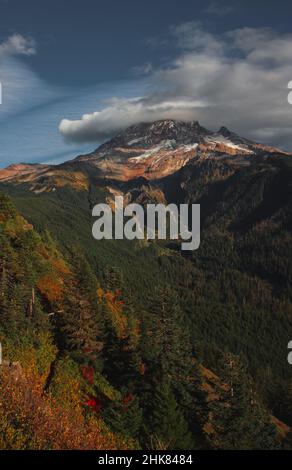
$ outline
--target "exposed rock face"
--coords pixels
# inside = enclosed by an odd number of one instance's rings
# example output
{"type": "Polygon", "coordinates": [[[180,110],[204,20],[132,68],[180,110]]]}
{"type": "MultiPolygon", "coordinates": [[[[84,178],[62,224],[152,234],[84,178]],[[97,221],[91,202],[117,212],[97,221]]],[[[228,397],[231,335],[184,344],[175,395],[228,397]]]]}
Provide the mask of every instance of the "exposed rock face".
{"type": "Polygon", "coordinates": [[[172,140],[178,144],[189,144],[203,142],[204,136],[209,134],[208,130],[204,128],[196,121],[187,122],[171,120],[161,120],[150,123],[141,123],[131,126],[103,145],[97,150],[101,151],[105,151],[111,148],[123,146],[138,147],[145,148],[154,146],[159,144],[163,141],[172,140]]]}
{"type": "Polygon", "coordinates": [[[98,151],[95,155],[82,157],[82,162],[86,161],[96,166],[101,172],[104,178],[126,181],[132,179],[142,176],[148,179],[157,179],[177,171],[196,155],[196,149],[198,144],[176,146],[175,142],[167,140],[162,142],[158,145],[144,148],[130,147],[115,147],[105,153],[98,151]]]}
{"type": "Polygon", "coordinates": [[[22,163],[18,164],[13,164],[4,169],[0,170],[0,181],[18,180],[16,179],[25,175],[30,176],[28,175],[36,174],[40,174],[44,172],[49,169],[49,165],[35,164],[27,164],[22,163]]]}
{"type": "Polygon", "coordinates": [[[186,122],[171,120],[161,120],[150,123],[141,123],[130,127],[102,145],[92,153],[80,156],[75,159],[57,166],[20,164],[11,166],[0,171],[0,181],[6,181],[16,183],[30,183],[32,190],[37,192],[54,190],[59,186],[70,184],[77,188],[84,188],[90,180],[104,180],[128,181],[142,177],[149,180],[157,180],[175,173],[192,160],[199,160],[219,158],[229,158],[240,164],[248,164],[256,157],[263,157],[282,152],[277,149],[252,142],[230,131],[225,127],[221,127],[218,132],[211,132],[203,127],[196,121],[186,122]]]}
{"type": "Polygon", "coordinates": [[[167,120],[144,123],[132,126],[101,146],[91,154],[78,157],[75,162],[85,162],[99,169],[104,178],[126,181],[143,176],[149,180],[155,180],[172,174],[184,166],[192,159],[199,159],[234,156],[247,161],[263,152],[270,153],[282,153],[277,149],[264,146],[240,137],[225,127],[221,127],[218,132],[212,132],[201,126],[197,121],[187,122],[167,120]]]}

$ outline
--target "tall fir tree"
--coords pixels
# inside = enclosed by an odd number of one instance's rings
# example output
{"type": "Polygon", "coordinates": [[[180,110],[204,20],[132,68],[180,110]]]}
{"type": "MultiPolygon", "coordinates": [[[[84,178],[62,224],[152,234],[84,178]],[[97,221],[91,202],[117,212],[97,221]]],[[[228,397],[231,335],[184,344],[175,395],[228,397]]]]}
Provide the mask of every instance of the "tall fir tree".
{"type": "Polygon", "coordinates": [[[193,449],[195,445],[186,420],[182,411],[178,404],[172,391],[170,383],[168,379],[164,377],[161,377],[161,383],[156,388],[151,405],[152,409],[150,416],[147,420],[148,424],[146,427],[147,430],[146,441],[150,449],[165,450],[169,449],[176,450],[184,450],[193,449]]]}
{"type": "Polygon", "coordinates": [[[103,350],[104,362],[104,371],[107,376],[117,388],[126,387],[129,393],[136,393],[139,370],[139,366],[141,362],[141,357],[137,337],[137,325],[136,314],[134,310],[134,306],[130,296],[124,295],[123,290],[118,290],[119,294],[115,299],[118,303],[119,316],[123,318],[123,333],[118,332],[113,320],[113,314],[112,307],[115,311],[115,306],[110,306],[106,300],[103,301],[102,314],[104,321],[104,346],[103,350]]]}
{"type": "Polygon", "coordinates": [[[97,281],[87,261],[82,255],[78,254],[74,261],[74,272],[71,277],[68,291],[64,303],[64,313],[60,314],[61,332],[62,336],[65,340],[65,348],[81,359],[90,359],[95,362],[100,358],[100,352],[102,348],[102,341],[103,323],[98,306],[97,287],[97,281]]]}
{"type": "Polygon", "coordinates": [[[106,422],[112,430],[122,436],[129,437],[135,439],[139,441],[141,433],[143,414],[142,410],[140,406],[138,397],[134,395],[126,393],[119,402],[112,403],[105,409],[103,416],[106,422]]]}
{"type": "Polygon", "coordinates": [[[219,372],[222,383],[217,386],[216,394],[216,398],[210,403],[209,426],[210,431],[207,435],[210,445],[214,448],[227,449],[272,449],[278,447],[276,436],[276,427],[271,423],[271,418],[261,405],[255,393],[253,384],[246,367],[243,361],[239,357],[229,353],[224,356],[222,366],[219,372]]]}
{"type": "MultiPolygon", "coordinates": [[[[148,391],[151,397],[151,390],[155,388],[160,381],[161,376],[168,377],[179,404],[185,409],[186,414],[190,414],[190,419],[194,419],[195,407],[195,394],[203,395],[203,391],[199,390],[201,383],[201,375],[193,354],[190,338],[187,331],[184,330],[181,324],[182,318],[182,313],[178,306],[177,300],[174,294],[168,289],[158,289],[153,295],[150,310],[151,314],[145,314],[142,324],[141,353],[146,366],[145,380],[148,381],[148,391]]],[[[197,407],[200,403],[204,404],[202,395],[197,401],[197,407]]]]}

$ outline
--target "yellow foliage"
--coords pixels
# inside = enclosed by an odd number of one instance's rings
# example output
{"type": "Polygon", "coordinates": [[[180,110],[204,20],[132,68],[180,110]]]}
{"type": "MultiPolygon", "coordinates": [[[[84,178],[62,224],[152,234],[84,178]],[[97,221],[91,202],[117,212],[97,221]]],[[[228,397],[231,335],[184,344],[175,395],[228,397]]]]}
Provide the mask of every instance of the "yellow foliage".
{"type": "Polygon", "coordinates": [[[70,274],[70,270],[68,266],[65,262],[64,260],[60,259],[54,259],[56,260],[52,260],[52,265],[55,270],[60,274],[70,274]]]}
{"type": "Polygon", "coordinates": [[[33,345],[27,341],[20,341],[17,345],[10,343],[7,337],[4,341],[0,338],[4,345],[4,350],[3,352],[4,356],[8,361],[13,362],[20,363],[23,370],[28,371],[33,374],[39,374],[40,381],[44,383],[49,373],[50,367],[56,356],[57,348],[53,342],[50,333],[46,332],[39,332],[35,334],[34,341],[34,345],[33,345]]]}
{"type": "Polygon", "coordinates": [[[118,448],[122,450],[127,449],[127,444],[117,440],[115,436],[110,432],[100,420],[93,418],[86,420],[80,410],[76,408],[63,408],[49,395],[43,392],[39,386],[38,377],[33,374],[21,374],[16,378],[9,369],[2,367],[0,378],[0,448],[18,450],[25,449],[42,450],[40,449],[56,450],[60,449],[67,450],[71,449],[90,450],[114,450],[118,448]]]}
{"type": "Polygon", "coordinates": [[[5,220],[0,220],[0,222],[5,223],[5,232],[9,237],[13,239],[15,238],[23,232],[27,231],[32,229],[32,225],[27,223],[23,217],[17,214],[13,219],[5,220]]]}
{"type": "Polygon", "coordinates": [[[62,258],[58,257],[58,254],[51,250],[49,251],[47,247],[42,243],[40,243],[37,250],[38,253],[43,260],[45,260],[44,267],[45,272],[38,280],[36,285],[40,292],[44,296],[51,302],[55,302],[62,299],[63,294],[65,277],[71,273],[71,272],[67,264],[62,258]]]}
{"type": "Polygon", "coordinates": [[[80,409],[82,402],[82,395],[80,379],[79,369],[77,365],[67,357],[58,360],[54,367],[54,372],[52,381],[49,388],[49,391],[54,399],[61,402],[63,407],[74,408],[80,409]]]}
{"type": "Polygon", "coordinates": [[[61,300],[63,293],[64,289],[63,280],[59,278],[52,274],[47,274],[39,278],[36,285],[39,290],[43,296],[47,298],[50,302],[54,302],[60,300],[61,300]]]}
{"type": "Polygon", "coordinates": [[[121,338],[125,338],[127,335],[127,329],[128,325],[126,316],[123,312],[123,302],[118,299],[118,292],[111,292],[107,291],[106,293],[103,289],[99,288],[98,287],[97,292],[98,297],[100,300],[104,299],[108,308],[108,310],[111,314],[112,323],[118,337],[121,338]]]}

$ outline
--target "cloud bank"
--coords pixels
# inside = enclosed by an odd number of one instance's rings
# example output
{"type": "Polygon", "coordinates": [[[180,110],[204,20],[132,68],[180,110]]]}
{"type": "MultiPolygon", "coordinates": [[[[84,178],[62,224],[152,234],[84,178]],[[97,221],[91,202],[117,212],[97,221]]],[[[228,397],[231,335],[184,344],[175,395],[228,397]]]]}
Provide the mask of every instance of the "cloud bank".
{"type": "Polygon", "coordinates": [[[217,35],[204,30],[199,23],[189,22],[172,29],[169,40],[177,47],[177,56],[175,60],[157,69],[148,69],[147,78],[150,92],[144,96],[129,99],[114,98],[104,103],[104,107],[90,114],[85,114],[78,120],[62,119],[59,126],[60,132],[67,141],[76,142],[90,142],[103,140],[131,124],[141,121],[152,121],[158,119],[170,118],[187,120],[196,119],[206,126],[214,129],[224,125],[250,138],[292,149],[291,123],[292,119],[292,109],[287,100],[287,85],[292,79],[292,35],[278,33],[269,28],[242,28],[217,35]]]}

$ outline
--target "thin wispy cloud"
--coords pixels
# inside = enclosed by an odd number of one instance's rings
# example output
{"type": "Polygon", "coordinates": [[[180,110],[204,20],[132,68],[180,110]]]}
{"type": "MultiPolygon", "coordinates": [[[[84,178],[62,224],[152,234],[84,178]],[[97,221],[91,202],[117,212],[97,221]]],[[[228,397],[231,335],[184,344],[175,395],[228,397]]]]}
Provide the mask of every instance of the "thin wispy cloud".
{"type": "Polygon", "coordinates": [[[11,116],[42,102],[45,102],[52,97],[54,93],[48,85],[42,80],[26,65],[24,60],[20,60],[22,56],[23,58],[37,54],[36,41],[30,37],[25,37],[20,34],[15,33],[0,42],[0,63],[2,91],[2,98],[0,118],[0,122],[8,120],[11,116]]]}
{"type": "Polygon", "coordinates": [[[71,119],[75,119],[79,113],[88,109],[95,109],[102,106],[102,101],[107,102],[112,93],[118,95],[129,96],[138,92],[145,92],[145,87],[143,83],[143,78],[137,78],[133,81],[110,82],[86,88],[58,87],[48,83],[37,75],[23,60],[19,60],[15,55],[11,56],[7,55],[0,58],[1,81],[3,92],[3,101],[0,107],[0,168],[12,163],[22,161],[28,162],[51,163],[56,164],[92,150],[92,144],[66,142],[58,130],[58,124],[64,114],[71,119]]]}
{"type": "Polygon", "coordinates": [[[238,6],[236,2],[232,5],[228,4],[228,5],[221,2],[216,1],[212,1],[203,12],[209,15],[222,16],[226,16],[233,13],[237,8],[238,6]]]}

